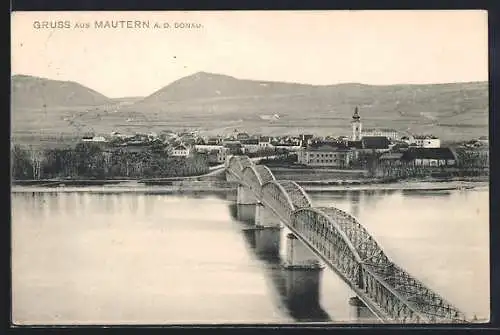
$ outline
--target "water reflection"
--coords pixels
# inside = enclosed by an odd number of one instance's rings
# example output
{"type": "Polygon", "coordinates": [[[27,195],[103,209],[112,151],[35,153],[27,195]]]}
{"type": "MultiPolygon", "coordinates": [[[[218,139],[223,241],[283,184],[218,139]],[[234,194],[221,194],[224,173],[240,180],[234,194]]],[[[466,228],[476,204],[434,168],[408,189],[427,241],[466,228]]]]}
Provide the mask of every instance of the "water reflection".
{"type": "Polygon", "coordinates": [[[259,230],[247,229],[243,231],[244,239],[249,247],[264,265],[266,276],[270,281],[276,291],[280,305],[295,321],[302,322],[329,322],[331,319],[327,312],[319,305],[319,298],[307,299],[311,295],[304,295],[299,292],[294,291],[295,283],[299,282],[301,287],[307,291],[314,290],[313,286],[318,287],[319,283],[305,283],[301,282],[301,271],[293,271],[284,269],[282,265],[282,261],[280,256],[273,253],[259,252],[257,247],[259,243],[258,239],[260,238],[259,230]]]}
{"type": "MultiPolygon", "coordinates": [[[[12,199],[13,252],[16,256],[17,311],[24,317],[36,321],[56,314],[68,320],[101,320],[107,317],[107,323],[125,319],[156,323],[183,320],[189,323],[201,320],[210,321],[223,319],[255,321],[285,319],[276,309],[298,321],[365,322],[365,311],[348,303],[354,294],[329,268],[323,271],[319,304],[310,302],[304,306],[295,303],[292,283],[297,282],[280,265],[282,258],[272,254],[262,253],[255,232],[242,230],[255,224],[255,207],[235,204],[236,192],[199,193],[195,196],[191,194],[145,193],[113,193],[101,194],[86,192],[61,193],[43,192],[15,193],[12,199]],[[135,287],[130,291],[130,280],[135,287]]],[[[314,206],[334,206],[355,215],[393,261],[465,311],[483,318],[489,316],[488,189],[459,191],[410,191],[388,190],[331,192],[310,194],[314,206]]]]}
{"type": "Polygon", "coordinates": [[[451,190],[402,190],[401,194],[407,197],[414,197],[418,198],[427,197],[448,197],[452,194],[451,190]]]}

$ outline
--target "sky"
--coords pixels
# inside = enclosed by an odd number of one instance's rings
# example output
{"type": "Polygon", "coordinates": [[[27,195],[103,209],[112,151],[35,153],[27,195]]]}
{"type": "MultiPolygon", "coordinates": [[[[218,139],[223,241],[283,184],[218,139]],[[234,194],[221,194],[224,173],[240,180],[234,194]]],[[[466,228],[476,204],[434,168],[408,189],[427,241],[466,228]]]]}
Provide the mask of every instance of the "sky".
{"type": "Polygon", "coordinates": [[[13,12],[11,23],[11,60],[12,74],[24,74],[60,80],[71,80],[91,88],[109,97],[146,96],[176,80],[200,71],[224,74],[244,79],[294,82],[323,85],[351,82],[379,85],[407,83],[434,83],[488,81],[488,69],[487,12],[474,10],[434,11],[346,11],[235,11],[213,12],[13,12]],[[100,28],[95,26],[95,21],[116,21],[121,20],[143,20],[149,22],[150,28],[100,28]],[[55,25],[57,21],[68,21],[69,28],[42,28],[43,21],[55,25]],[[196,23],[198,28],[174,28],[176,23],[196,23]],[[89,24],[86,29],[75,24],[89,24]],[[155,28],[153,23],[158,23],[161,28],[155,28]]]}

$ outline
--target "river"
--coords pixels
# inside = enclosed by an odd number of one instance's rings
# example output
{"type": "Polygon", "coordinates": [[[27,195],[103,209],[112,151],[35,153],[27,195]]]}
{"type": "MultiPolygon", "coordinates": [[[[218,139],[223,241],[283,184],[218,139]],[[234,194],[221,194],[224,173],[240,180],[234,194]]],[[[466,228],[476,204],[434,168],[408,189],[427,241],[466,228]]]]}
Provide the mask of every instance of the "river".
{"type": "MultiPolygon", "coordinates": [[[[199,323],[289,323],[305,321],[338,322],[364,322],[356,316],[348,302],[355,294],[327,267],[322,273],[319,308],[303,311],[287,305],[284,270],[279,266],[279,260],[264,257],[254,252],[251,233],[245,229],[252,225],[239,219],[244,211],[252,212],[248,207],[236,206],[234,192],[192,194],[67,192],[37,188],[37,192],[12,193],[12,253],[13,321],[18,324],[160,324],[199,323]]],[[[375,190],[310,193],[314,206],[335,206],[355,215],[377,241],[392,260],[469,315],[489,320],[489,189],[483,187],[469,190],[375,190]]]]}

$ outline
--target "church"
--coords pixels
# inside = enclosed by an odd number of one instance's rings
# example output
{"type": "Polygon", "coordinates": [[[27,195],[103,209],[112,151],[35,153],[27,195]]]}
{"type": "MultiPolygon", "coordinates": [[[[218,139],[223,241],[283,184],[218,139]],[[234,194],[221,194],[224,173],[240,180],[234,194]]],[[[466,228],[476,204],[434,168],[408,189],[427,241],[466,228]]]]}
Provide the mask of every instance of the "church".
{"type": "Polygon", "coordinates": [[[391,137],[384,134],[370,135],[365,134],[363,131],[361,119],[358,108],[356,105],[352,118],[351,122],[352,132],[351,140],[346,141],[349,148],[363,152],[363,151],[376,152],[385,152],[390,150],[391,141],[391,137]]]}
{"type": "Polygon", "coordinates": [[[385,152],[390,150],[390,140],[385,136],[364,136],[362,130],[362,124],[358,107],[355,107],[351,122],[352,133],[351,138],[344,141],[313,141],[304,148],[298,151],[298,163],[310,166],[317,166],[341,168],[345,168],[349,167],[353,159],[357,159],[359,152],[385,152]]]}

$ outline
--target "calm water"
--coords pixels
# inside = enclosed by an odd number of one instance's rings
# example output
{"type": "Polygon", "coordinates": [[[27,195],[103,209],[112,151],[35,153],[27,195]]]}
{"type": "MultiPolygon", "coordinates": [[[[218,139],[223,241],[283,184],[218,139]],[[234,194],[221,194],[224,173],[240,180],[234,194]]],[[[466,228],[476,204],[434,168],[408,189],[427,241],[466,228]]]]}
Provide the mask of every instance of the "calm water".
{"type": "MultiPolygon", "coordinates": [[[[361,322],[347,300],[355,294],[327,268],[322,273],[320,305],[301,310],[288,304],[286,289],[287,272],[279,267],[279,260],[260,255],[254,250],[255,237],[246,230],[250,225],[240,219],[252,217],[253,209],[248,206],[235,206],[233,194],[175,195],[129,193],[107,194],[82,192],[78,193],[16,193],[12,194],[13,288],[13,320],[25,324],[96,324],[235,323],[277,323],[303,321],[361,322]]],[[[358,191],[310,194],[316,206],[335,206],[353,213],[373,235],[390,258],[469,315],[489,319],[489,199],[488,189],[463,191],[358,191]]]]}

